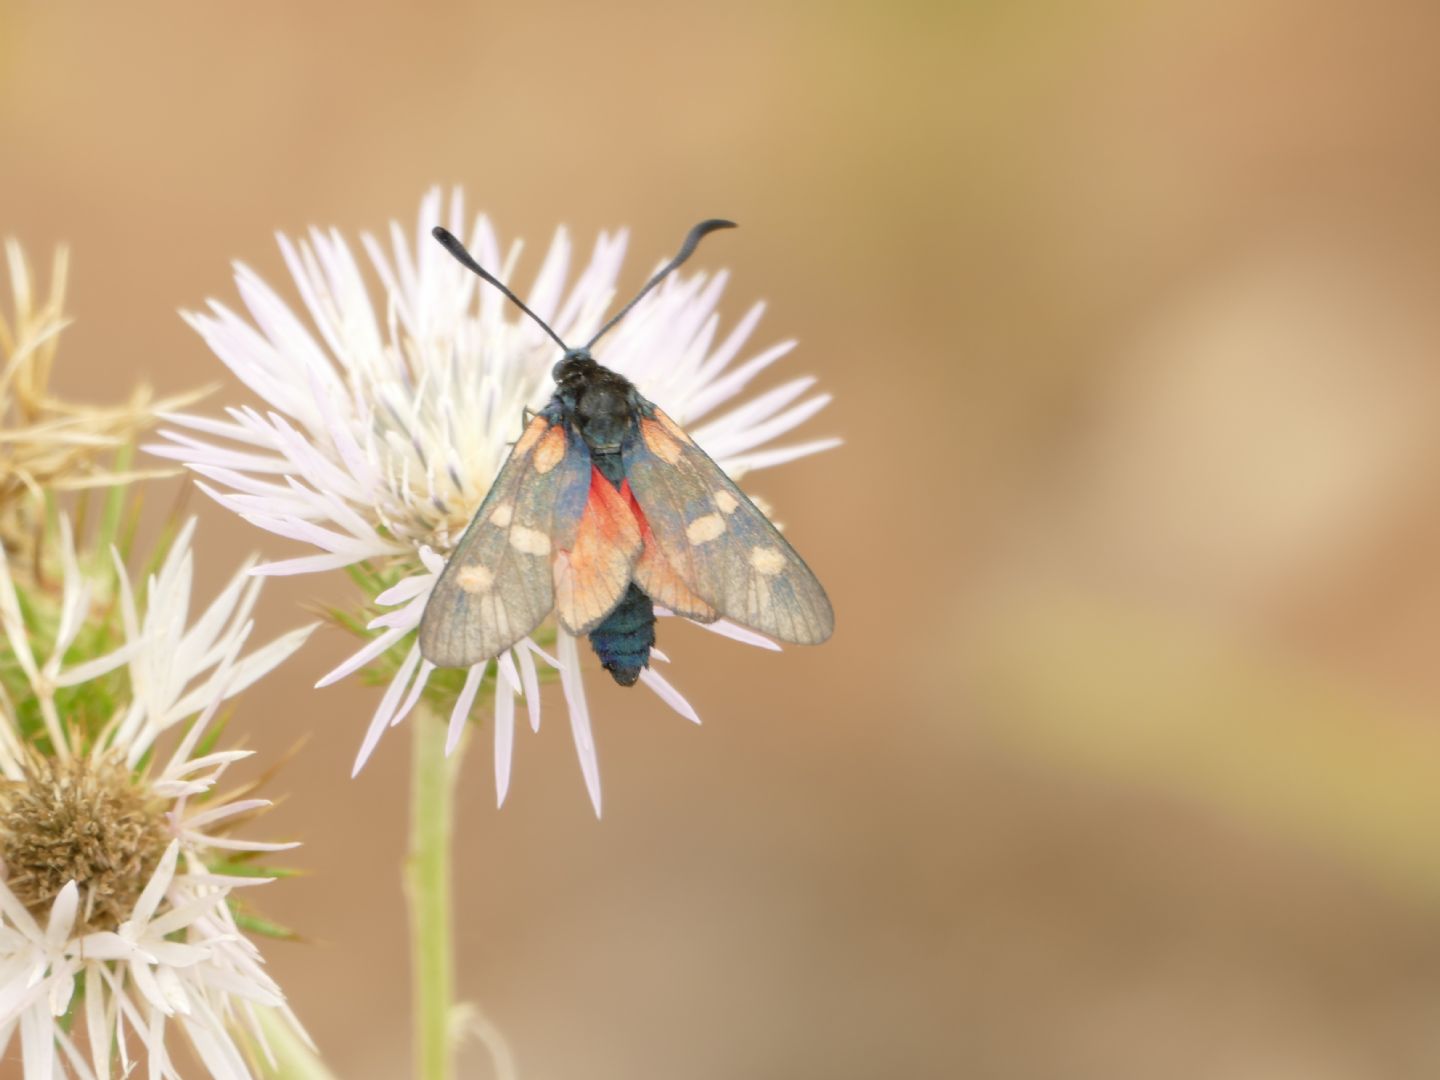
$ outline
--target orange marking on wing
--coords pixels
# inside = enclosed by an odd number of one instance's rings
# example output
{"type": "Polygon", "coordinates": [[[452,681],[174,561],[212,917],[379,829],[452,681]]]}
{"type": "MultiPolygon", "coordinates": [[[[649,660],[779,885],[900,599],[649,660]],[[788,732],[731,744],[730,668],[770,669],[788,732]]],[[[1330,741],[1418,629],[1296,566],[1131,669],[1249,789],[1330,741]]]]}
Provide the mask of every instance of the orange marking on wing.
{"type": "Polygon", "coordinates": [[[693,441],[683,429],[661,410],[657,408],[654,413],[665,431],[680,443],[693,446],[693,441]]]}
{"type": "Polygon", "coordinates": [[[531,421],[513,448],[512,454],[518,457],[522,457],[530,451],[537,441],[550,425],[544,416],[537,415],[531,421]]]}
{"type": "Polygon", "coordinates": [[[651,599],[679,615],[703,622],[711,622],[717,618],[716,610],[691,591],[665,557],[658,544],[646,518],[626,480],[621,489],[639,526],[643,547],[632,574],[633,580],[651,599]]]}
{"type": "Polygon", "coordinates": [[[546,474],[562,460],[566,451],[566,434],[563,424],[556,424],[547,431],[535,451],[533,466],[538,474],[546,474]]]}
{"type": "Polygon", "coordinates": [[[669,464],[675,464],[681,457],[681,447],[658,420],[640,419],[640,426],[642,437],[649,451],[657,457],[669,464]]]}
{"type": "Polygon", "coordinates": [[[589,498],[571,549],[557,553],[554,564],[556,611],[561,623],[572,633],[586,632],[605,617],[622,598],[630,580],[631,570],[642,549],[640,527],[629,503],[593,466],[589,498]]]}

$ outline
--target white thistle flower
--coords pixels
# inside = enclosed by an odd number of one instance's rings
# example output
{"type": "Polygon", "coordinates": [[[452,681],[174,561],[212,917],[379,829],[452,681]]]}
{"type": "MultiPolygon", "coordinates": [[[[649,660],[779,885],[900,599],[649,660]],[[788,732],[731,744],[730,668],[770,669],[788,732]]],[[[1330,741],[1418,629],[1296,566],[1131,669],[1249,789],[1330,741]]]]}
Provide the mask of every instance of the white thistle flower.
{"type": "Polygon", "coordinates": [[[0,1055],[18,1032],[26,1077],[105,1078],[129,1073],[141,1049],[155,1078],[178,1078],[165,1044],[170,1027],[180,1028],[212,1077],[249,1080],[253,1075],[236,1037],[241,1027],[268,1054],[255,1009],[272,1008],[305,1037],[252,942],[239,930],[229,904],[230,893],[270,879],[212,872],[218,858],[294,847],[235,838],[226,829],[269,803],[216,792],[227,767],[252,752],[199,750],[220,705],[280,663],[302,644],[311,628],[299,629],[242,656],[259,582],[243,569],[199,616],[189,623],[193,521],[182,530],[160,570],[147,582],[145,610],[140,612],[123,567],[117,568],[126,642],[113,653],[65,670],[60,662],[89,614],[94,584],[81,572],[67,524],[61,519],[62,600],[55,646],[43,663],[34,654],[23,622],[14,579],[0,549],[0,617],[12,653],[35,694],[52,751],[43,755],[22,738],[14,705],[0,700],[0,774],[5,782],[0,802],[0,1055]],[[132,695],[90,739],[59,715],[56,692],[102,677],[126,664],[132,695]],[[81,985],[84,1000],[74,1005],[87,1049],[63,1021],[81,985]],[[169,733],[176,739],[166,753],[157,741],[169,733]]]}
{"type": "MultiPolygon", "coordinates": [[[[309,317],[308,324],[249,268],[237,265],[236,283],[249,319],[212,300],[208,312],[185,316],[218,356],[269,408],[229,408],[227,420],[180,414],[152,452],[180,461],[211,482],[199,485],[217,501],[263,529],[313,546],[321,552],[256,567],[256,574],[294,574],[334,569],[369,560],[400,567],[408,575],[373,599],[392,609],[370,623],[380,634],[318,683],[324,687],[354,672],[413,633],[440,571],[521,430],[524,409],[541,407],[553,391],[554,344],[495,290],[482,286],[429,237],[437,223],[466,239],[465,216],[458,191],[446,209],[438,189],[423,198],[414,239],[392,223],[389,252],[368,233],[361,242],[385,293],[378,309],[350,246],[337,231],[311,230],[307,241],[278,240],[309,317]]],[[[809,393],[815,379],[797,377],[740,405],[724,409],[754,378],[794,346],[786,341],[736,363],[764,309],[757,303],[721,338],[715,312],[727,275],[673,276],[641,302],[606,340],[602,363],[629,378],[679,422],[732,477],[818,452],[839,442],[828,438],[780,447],[767,445],[825,407],[830,395],[809,393]]],[[[537,657],[559,671],[581,767],[597,815],[601,807],[598,769],[575,640],[559,628],[553,657],[528,637],[496,660],[495,767],[498,801],[503,803],[509,782],[517,696],[524,695],[532,729],[539,726],[537,657]]],[[[600,235],[589,261],[567,285],[572,243],[562,228],[529,289],[516,290],[564,338],[587,339],[612,302],[626,242],[625,233],[600,235]]],[[[433,669],[413,644],[373,715],[354,764],[358,773],[386,729],[399,723],[416,704],[433,669]]],[[[480,216],[468,234],[468,247],[512,285],[519,244],[504,257],[489,221],[480,216]]],[[[450,717],[450,747],[458,740],[489,663],[471,668],[450,717]]],[[[698,723],[694,710],[660,674],[647,668],[640,678],[678,713],[698,723]]],[[[777,648],[760,635],[722,621],[706,628],[760,647],[777,648]]]]}

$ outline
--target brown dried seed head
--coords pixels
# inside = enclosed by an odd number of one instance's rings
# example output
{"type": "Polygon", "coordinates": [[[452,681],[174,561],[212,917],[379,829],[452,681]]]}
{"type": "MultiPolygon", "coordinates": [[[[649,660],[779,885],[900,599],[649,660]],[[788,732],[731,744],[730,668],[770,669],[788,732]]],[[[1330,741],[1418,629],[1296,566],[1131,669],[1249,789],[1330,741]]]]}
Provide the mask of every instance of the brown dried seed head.
{"type": "Polygon", "coordinates": [[[62,762],[32,753],[26,763],[26,779],[6,785],[0,793],[0,855],[3,859],[7,886],[28,909],[43,920],[54,898],[69,881],[75,880],[81,893],[76,933],[114,929],[126,919],[168,845],[162,802],[146,792],[123,762],[113,755],[62,762]]]}

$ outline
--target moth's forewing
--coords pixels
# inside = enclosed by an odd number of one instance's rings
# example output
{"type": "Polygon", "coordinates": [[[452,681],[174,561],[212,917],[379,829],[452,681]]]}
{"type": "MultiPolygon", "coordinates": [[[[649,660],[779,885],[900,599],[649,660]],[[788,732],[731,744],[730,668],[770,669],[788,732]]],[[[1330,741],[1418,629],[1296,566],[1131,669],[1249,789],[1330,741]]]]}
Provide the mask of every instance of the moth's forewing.
{"type": "Polygon", "coordinates": [[[586,502],[591,468],[589,453],[583,441],[568,430],[559,415],[548,411],[532,418],[444,568],[423,613],[419,630],[420,655],[437,667],[468,667],[496,656],[528,634],[546,617],[554,603],[552,560],[555,551],[571,544],[586,502]]]}
{"type": "Polygon", "coordinates": [[[557,550],[554,563],[555,606],[558,621],[568,632],[578,635],[587,633],[604,620],[624,595],[642,547],[639,525],[628,503],[604,476],[592,466],[588,499],[572,542],[557,550]]]}
{"type": "Polygon", "coordinates": [[[666,414],[646,403],[654,418],[642,414],[622,450],[626,475],[636,500],[667,562],[686,587],[722,616],[783,641],[817,645],[833,633],[833,612],[825,591],[797,553],[768,520],[701,449],[666,414]]]}

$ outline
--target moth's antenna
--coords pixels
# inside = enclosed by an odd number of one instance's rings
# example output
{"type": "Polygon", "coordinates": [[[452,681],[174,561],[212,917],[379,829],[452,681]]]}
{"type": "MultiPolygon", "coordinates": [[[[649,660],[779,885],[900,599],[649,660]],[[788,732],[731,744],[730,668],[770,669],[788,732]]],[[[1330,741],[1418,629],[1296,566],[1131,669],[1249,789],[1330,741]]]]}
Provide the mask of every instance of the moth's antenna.
{"type": "Polygon", "coordinates": [[[484,280],[497,288],[526,314],[532,318],[566,353],[570,352],[569,348],[554,331],[504,284],[478,264],[459,240],[442,226],[435,226],[432,230],[432,236],[458,261],[484,280]]]}
{"type": "Polygon", "coordinates": [[[638,294],[601,328],[584,347],[587,350],[616,324],[646,295],[667,276],[685,262],[693,253],[702,239],[711,232],[721,229],[738,227],[735,222],[721,219],[708,219],[694,226],[690,231],[676,256],[651,278],[638,294]]]}

